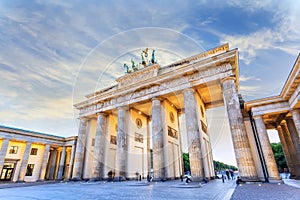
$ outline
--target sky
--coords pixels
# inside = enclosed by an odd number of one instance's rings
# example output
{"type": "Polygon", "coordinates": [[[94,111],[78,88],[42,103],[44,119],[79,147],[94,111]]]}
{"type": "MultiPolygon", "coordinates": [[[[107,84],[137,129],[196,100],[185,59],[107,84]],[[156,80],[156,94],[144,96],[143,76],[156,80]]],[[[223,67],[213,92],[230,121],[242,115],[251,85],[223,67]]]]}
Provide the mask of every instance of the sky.
{"type": "MultiPolygon", "coordinates": [[[[78,127],[78,113],[72,105],[84,100],[84,96],[104,87],[115,84],[114,80],[124,74],[123,62],[130,64],[131,57],[138,61],[141,49],[148,47],[155,49],[158,61],[162,66],[174,61],[196,54],[228,42],[230,49],[238,48],[239,52],[240,82],[240,92],[246,101],[279,94],[299,53],[300,41],[300,1],[259,0],[230,0],[224,1],[218,0],[178,1],[135,1],[59,0],[31,0],[27,1],[19,0],[1,0],[0,5],[0,114],[0,124],[3,125],[51,134],[65,136],[77,135],[78,127]]],[[[216,138],[226,138],[225,134],[216,138]]],[[[224,114],[220,119],[224,122],[224,114]]]]}

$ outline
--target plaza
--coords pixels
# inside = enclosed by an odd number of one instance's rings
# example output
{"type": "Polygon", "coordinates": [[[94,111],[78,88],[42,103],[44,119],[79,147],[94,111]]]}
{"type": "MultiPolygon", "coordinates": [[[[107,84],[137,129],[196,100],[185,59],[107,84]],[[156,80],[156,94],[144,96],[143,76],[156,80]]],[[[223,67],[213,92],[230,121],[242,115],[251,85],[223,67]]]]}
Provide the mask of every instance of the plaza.
{"type": "Polygon", "coordinates": [[[106,182],[102,181],[98,182],[59,182],[46,184],[42,183],[22,183],[11,185],[0,185],[0,199],[14,200],[23,199],[41,199],[45,200],[49,199],[100,199],[98,200],[107,199],[125,200],[136,199],[144,200],[187,199],[227,200],[239,200],[280,199],[294,200],[299,199],[300,191],[300,185],[299,180],[293,183],[283,184],[264,184],[260,183],[254,184],[244,184],[237,187],[234,180],[229,180],[224,183],[220,180],[209,181],[211,182],[199,186],[199,183],[194,183],[186,184],[177,179],[177,181],[159,182],[151,182],[150,184],[137,181],[115,182],[106,182]],[[295,186],[289,186],[293,184],[295,186]]]}

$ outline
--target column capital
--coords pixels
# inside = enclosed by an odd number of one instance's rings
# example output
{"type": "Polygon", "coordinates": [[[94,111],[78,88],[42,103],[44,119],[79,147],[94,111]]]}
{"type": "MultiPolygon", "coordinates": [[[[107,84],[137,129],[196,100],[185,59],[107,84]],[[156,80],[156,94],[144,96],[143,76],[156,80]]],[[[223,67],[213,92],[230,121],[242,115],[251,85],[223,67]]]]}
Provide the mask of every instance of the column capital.
{"type": "Polygon", "coordinates": [[[163,101],[163,98],[158,96],[159,97],[154,97],[150,100],[153,102],[155,100],[163,101]]]}
{"type": "Polygon", "coordinates": [[[232,76],[228,77],[226,77],[220,80],[221,82],[222,83],[223,83],[228,80],[231,80],[236,81],[236,78],[232,76]]]}
{"type": "Polygon", "coordinates": [[[282,127],[279,125],[275,128],[278,130],[282,131],[282,127]]]}
{"type": "Polygon", "coordinates": [[[190,88],[186,88],[182,91],[184,92],[187,91],[189,91],[195,92],[195,89],[191,87],[190,88]]]}
{"type": "Polygon", "coordinates": [[[286,120],[285,119],[280,122],[280,126],[284,125],[285,127],[286,123],[286,120]]]}
{"type": "Polygon", "coordinates": [[[117,109],[118,110],[122,109],[127,110],[129,110],[129,106],[127,105],[121,105],[123,106],[118,106],[117,109]]]}
{"type": "Polygon", "coordinates": [[[98,116],[96,117],[103,116],[107,116],[108,114],[103,112],[99,112],[95,114],[98,116]]]}
{"type": "Polygon", "coordinates": [[[78,119],[83,122],[87,122],[89,119],[86,117],[79,117],[78,119]]]}
{"type": "Polygon", "coordinates": [[[264,117],[261,115],[254,115],[253,117],[252,115],[253,119],[259,119],[264,117]]]}

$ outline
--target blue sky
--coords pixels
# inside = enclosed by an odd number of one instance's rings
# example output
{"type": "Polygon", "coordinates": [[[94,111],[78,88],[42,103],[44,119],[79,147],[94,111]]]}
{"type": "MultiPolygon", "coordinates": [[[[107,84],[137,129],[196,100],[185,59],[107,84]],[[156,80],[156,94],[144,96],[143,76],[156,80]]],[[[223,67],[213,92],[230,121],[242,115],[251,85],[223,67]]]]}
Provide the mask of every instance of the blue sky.
{"type": "Polygon", "coordinates": [[[122,63],[139,54],[140,49],[148,46],[158,49],[157,54],[160,64],[165,64],[185,56],[189,56],[225,43],[229,43],[231,49],[239,48],[240,81],[241,85],[240,92],[246,100],[278,95],[294,63],[299,52],[300,42],[300,2],[291,0],[281,1],[247,1],[229,0],[225,2],[220,0],[176,1],[91,1],[74,0],[70,1],[50,0],[44,1],[40,0],[30,1],[1,0],[0,5],[0,99],[0,124],[42,132],[68,136],[77,134],[77,114],[73,108],[73,104],[84,99],[84,95],[88,94],[104,86],[114,84],[114,79],[123,74],[122,63]]]}

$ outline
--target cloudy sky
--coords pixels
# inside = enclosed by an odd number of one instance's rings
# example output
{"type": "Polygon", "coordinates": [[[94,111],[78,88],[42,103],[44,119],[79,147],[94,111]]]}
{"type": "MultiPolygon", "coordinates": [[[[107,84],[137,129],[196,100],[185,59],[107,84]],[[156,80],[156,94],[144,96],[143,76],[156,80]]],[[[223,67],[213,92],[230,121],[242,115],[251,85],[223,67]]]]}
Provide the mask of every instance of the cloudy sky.
{"type": "Polygon", "coordinates": [[[228,42],[231,49],[239,48],[240,81],[241,85],[240,92],[246,100],[278,95],[294,63],[299,52],[300,42],[300,2],[289,0],[284,1],[228,0],[226,4],[220,0],[176,1],[135,1],[59,0],[27,0],[1,0],[0,5],[0,99],[0,124],[15,127],[47,133],[68,136],[77,134],[77,114],[72,105],[83,100],[85,95],[105,86],[111,85],[117,77],[123,75],[122,63],[126,62],[130,64],[131,57],[137,60],[141,49],[145,47],[151,47],[157,50],[157,58],[161,65],[204,51],[228,42]]]}

